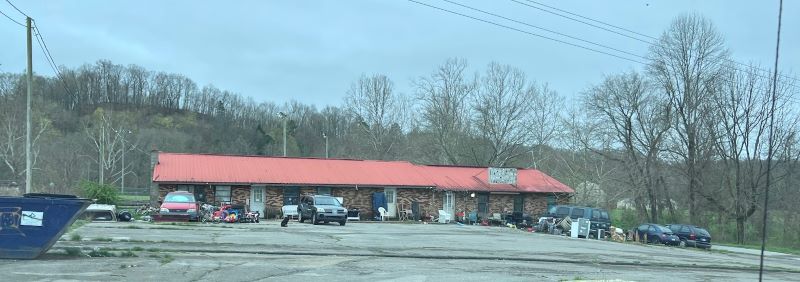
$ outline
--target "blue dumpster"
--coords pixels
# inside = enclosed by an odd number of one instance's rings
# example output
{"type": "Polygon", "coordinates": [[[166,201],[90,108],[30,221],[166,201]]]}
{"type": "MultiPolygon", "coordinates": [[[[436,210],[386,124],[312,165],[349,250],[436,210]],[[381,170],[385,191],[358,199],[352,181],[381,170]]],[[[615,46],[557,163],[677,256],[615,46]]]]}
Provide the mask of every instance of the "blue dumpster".
{"type": "Polygon", "coordinates": [[[45,194],[26,194],[22,197],[14,197],[0,196],[0,259],[34,259],[48,251],[83,211],[91,204],[91,200],[69,195],[45,194]]]}

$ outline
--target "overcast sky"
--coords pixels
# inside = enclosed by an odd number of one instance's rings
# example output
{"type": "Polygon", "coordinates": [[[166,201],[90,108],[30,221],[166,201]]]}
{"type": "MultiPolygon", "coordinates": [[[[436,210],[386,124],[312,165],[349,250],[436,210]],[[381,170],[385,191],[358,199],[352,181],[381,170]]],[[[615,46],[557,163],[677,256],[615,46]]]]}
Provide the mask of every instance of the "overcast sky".
{"type": "MultiPolygon", "coordinates": [[[[211,84],[262,101],[273,101],[279,104],[291,100],[323,106],[340,104],[351,82],[362,74],[380,73],[391,77],[400,93],[413,94],[412,79],[430,73],[448,57],[466,58],[472,71],[481,71],[492,61],[521,68],[530,78],[549,85],[570,100],[590,85],[601,81],[604,75],[629,70],[643,70],[640,64],[494,26],[406,1],[74,1],[13,0],[15,5],[36,20],[57,63],[71,68],[106,58],[118,64],[138,64],[150,70],[181,73],[201,85],[211,84]]],[[[735,59],[741,62],[756,62],[769,69],[773,65],[777,20],[778,1],[566,1],[536,0],[548,5],[657,37],[669,26],[671,20],[682,13],[697,12],[711,20],[725,37],[735,59]]],[[[452,0],[510,18],[645,56],[648,44],[588,26],[510,1],[478,1],[452,0]]],[[[781,70],[797,72],[800,62],[800,0],[786,0],[784,6],[780,66],[781,70]]],[[[25,68],[25,30],[2,16],[0,20],[0,72],[23,72],[25,68]]],[[[439,0],[419,1],[537,33],[574,42],[533,28],[485,15],[439,0]]],[[[38,47],[34,45],[34,71],[53,76],[38,47]]],[[[0,1],[0,10],[22,23],[25,19],[5,1],[0,1]]]]}

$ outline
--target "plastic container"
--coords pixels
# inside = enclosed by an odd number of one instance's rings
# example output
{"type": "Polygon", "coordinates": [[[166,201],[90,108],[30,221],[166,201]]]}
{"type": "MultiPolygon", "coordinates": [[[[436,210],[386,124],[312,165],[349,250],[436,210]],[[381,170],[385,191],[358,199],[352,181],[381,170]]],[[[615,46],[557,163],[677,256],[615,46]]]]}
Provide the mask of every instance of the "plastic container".
{"type": "Polygon", "coordinates": [[[26,194],[22,197],[12,197],[0,196],[0,259],[34,259],[47,252],[86,208],[91,204],[92,200],[80,198],[70,195],[44,194],[26,194]]]}

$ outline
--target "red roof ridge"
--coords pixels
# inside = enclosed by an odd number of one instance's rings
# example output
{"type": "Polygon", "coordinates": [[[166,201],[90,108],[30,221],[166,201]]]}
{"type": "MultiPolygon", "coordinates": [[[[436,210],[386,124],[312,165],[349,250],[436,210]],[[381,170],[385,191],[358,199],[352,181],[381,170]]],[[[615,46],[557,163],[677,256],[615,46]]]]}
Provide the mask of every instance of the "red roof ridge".
{"type": "Polygon", "coordinates": [[[343,158],[335,158],[313,157],[280,156],[256,155],[227,154],[221,153],[195,153],[173,152],[165,152],[159,151],[159,154],[170,155],[193,155],[208,156],[231,157],[263,158],[289,159],[318,160],[327,160],[348,161],[371,162],[385,162],[404,163],[408,163],[415,164],[411,162],[403,160],[373,160],[365,159],[343,158]]]}

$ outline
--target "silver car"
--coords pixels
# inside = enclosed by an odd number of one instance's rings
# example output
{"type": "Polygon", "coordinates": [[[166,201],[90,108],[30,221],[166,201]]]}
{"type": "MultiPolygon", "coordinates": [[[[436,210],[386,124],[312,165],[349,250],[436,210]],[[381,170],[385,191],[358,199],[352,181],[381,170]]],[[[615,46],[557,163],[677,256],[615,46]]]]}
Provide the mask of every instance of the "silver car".
{"type": "Polygon", "coordinates": [[[312,224],[316,225],[320,223],[337,222],[344,227],[347,221],[347,211],[336,198],[330,196],[310,195],[300,196],[299,204],[297,208],[298,214],[298,219],[301,223],[306,220],[310,220],[312,224]]]}

